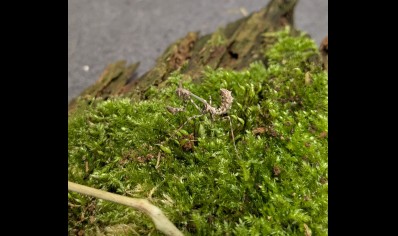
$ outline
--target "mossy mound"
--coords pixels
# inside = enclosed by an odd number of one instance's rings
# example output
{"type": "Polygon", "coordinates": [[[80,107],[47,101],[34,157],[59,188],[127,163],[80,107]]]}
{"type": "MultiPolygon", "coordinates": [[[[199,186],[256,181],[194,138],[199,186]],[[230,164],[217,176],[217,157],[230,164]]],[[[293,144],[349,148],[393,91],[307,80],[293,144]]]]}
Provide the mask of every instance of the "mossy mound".
{"type": "MultiPolygon", "coordinates": [[[[81,102],[76,110],[69,118],[68,130],[69,158],[68,172],[70,181],[126,196],[148,199],[162,210],[175,225],[186,235],[309,235],[327,235],[328,221],[328,74],[312,59],[319,56],[315,43],[305,35],[291,36],[288,29],[273,35],[276,43],[264,50],[267,66],[260,62],[251,64],[249,68],[239,71],[206,69],[202,83],[193,83],[188,77],[176,72],[161,86],[147,90],[145,101],[133,101],[128,98],[114,98],[104,101],[94,99],[89,104],[81,102]],[[228,116],[212,116],[201,113],[192,103],[182,101],[175,92],[180,85],[186,89],[217,106],[221,103],[220,88],[231,90],[234,101],[228,116]],[[173,114],[166,110],[167,106],[184,108],[184,111],[173,114]]],[[[69,192],[69,233],[73,234],[82,229],[89,235],[99,233],[111,235],[160,235],[149,218],[139,212],[127,207],[69,192]]]]}

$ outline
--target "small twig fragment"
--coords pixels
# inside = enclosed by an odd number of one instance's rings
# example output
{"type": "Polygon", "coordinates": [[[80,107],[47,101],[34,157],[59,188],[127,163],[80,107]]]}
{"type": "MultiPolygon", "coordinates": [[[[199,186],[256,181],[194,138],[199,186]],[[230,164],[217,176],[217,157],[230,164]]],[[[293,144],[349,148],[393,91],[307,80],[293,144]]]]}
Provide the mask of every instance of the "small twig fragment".
{"type": "Polygon", "coordinates": [[[152,196],[156,190],[157,188],[157,186],[153,187],[155,188],[152,188],[148,194],[148,198],[151,202],[152,200],[152,196]]]}
{"type": "Polygon", "coordinates": [[[160,152],[158,153],[157,162],[155,168],[156,169],[158,169],[160,165],[160,161],[161,153],[160,152]]]}

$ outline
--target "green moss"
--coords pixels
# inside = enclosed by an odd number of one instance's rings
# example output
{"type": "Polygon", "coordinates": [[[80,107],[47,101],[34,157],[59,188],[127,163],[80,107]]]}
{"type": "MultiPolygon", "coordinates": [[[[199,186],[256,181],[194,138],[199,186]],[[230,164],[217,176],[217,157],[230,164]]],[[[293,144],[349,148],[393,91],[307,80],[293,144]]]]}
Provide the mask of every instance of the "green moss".
{"type": "MultiPolygon", "coordinates": [[[[81,107],[70,117],[68,127],[69,159],[68,174],[71,181],[127,196],[151,199],[152,203],[160,207],[174,224],[186,235],[303,235],[305,230],[304,223],[309,227],[314,235],[327,235],[328,171],[327,157],[328,153],[328,114],[327,73],[310,59],[317,56],[316,43],[303,35],[292,37],[287,30],[276,34],[276,43],[264,52],[268,62],[267,68],[260,62],[251,64],[249,68],[240,72],[220,69],[216,70],[206,69],[204,82],[197,85],[177,72],[173,74],[162,89],[150,88],[146,95],[147,101],[133,102],[127,98],[92,102],[87,106],[81,107]],[[175,92],[181,80],[184,88],[207,100],[211,97],[212,103],[218,106],[221,102],[219,92],[220,88],[231,90],[234,101],[230,114],[237,152],[235,150],[228,118],[203,115],[196,118],[200,113],[192,104],[181,101],[175,92]],[[167,111],[166,106],[185,107],[185,111],[173,114],[167,111]]],[[[107,227],[117,227],[127,225],[124,229],[131,233],[160,235],[150,220],[141,213],[127,207],[69,192],[69,231],[71,235],[75,230],[84,229],[88,235],[97,231],[106,232],[107,227]]]]}

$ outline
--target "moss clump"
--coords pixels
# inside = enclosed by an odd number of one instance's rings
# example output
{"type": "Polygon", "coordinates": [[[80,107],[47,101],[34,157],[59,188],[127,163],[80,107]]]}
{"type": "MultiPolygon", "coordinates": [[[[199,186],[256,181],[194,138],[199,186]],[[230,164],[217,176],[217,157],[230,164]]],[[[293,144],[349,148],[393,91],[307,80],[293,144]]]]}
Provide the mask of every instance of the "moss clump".
{"type": "MultiPolygon", "coordinates": [[[[68,130],[69,156],[69,180],[78,183],[127,196],[150,199],[154,205],[160,207],[173,223],[186,235],[302,235],[311,231],[316,235],[327,235],[328,169],[327,159],[328,155],[328,111],[327,74],[311,58],[318,56],[315,43],[303,35],[294,37],[286,30],[275,35],[276,43],[265,51],[268,67],[259,62],[242,71],[206,69],[203,83],[197,84],[177,72],[168,79],[165,86],[160,89],[154,87],[148,90],[145,101],[133,102],[127,98],[116,98],[106,101],[94,100],[91,104],[80,107],[69,118],[68,130]],[[212,117],[201,114],[191,103],[182,101],[175,92],[181,82],[184,88],[207,100],[211,97],[213,106],[221,103],[219,92],[221,87],[232,91],[234,102],[229,113],[232,122],[233,138],[228,117],[212,117]],[[183,112],[173,114],[167,111],[166,106],[185,108],[183,112]]],[[[69,192],[69,234],[82,230],[91,235],[98,231],[115,235],[142,234],[159,235],[151,221],[141,213],[123,206],[69,192]]]]}

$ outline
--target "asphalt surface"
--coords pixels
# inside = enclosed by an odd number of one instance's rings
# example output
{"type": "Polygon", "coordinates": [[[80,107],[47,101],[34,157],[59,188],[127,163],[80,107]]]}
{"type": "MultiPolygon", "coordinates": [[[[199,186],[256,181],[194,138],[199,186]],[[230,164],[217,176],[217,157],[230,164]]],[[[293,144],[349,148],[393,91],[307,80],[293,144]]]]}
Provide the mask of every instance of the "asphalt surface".
{"type": "MultiPolygon", "coordinates": [[[[221,27],[242,17],[247,13],[254,12],[265,6],[270,0],[68,0],[68,101],[80,94],[84,89],[91,85],[97,80],[107,64],[119,60],[127,60],[128,63],[141,62],[138,72],[139,76],[150,69],[155,63],[156,58],[166,49],[169,44],[184,36],[190,31],[200,31],[201,35],[210,33],[221,27]]],[[[299,0],[295,13],[295,26],[311,35],[318,45],[328,33],[328,0],[299,0]]]]}

